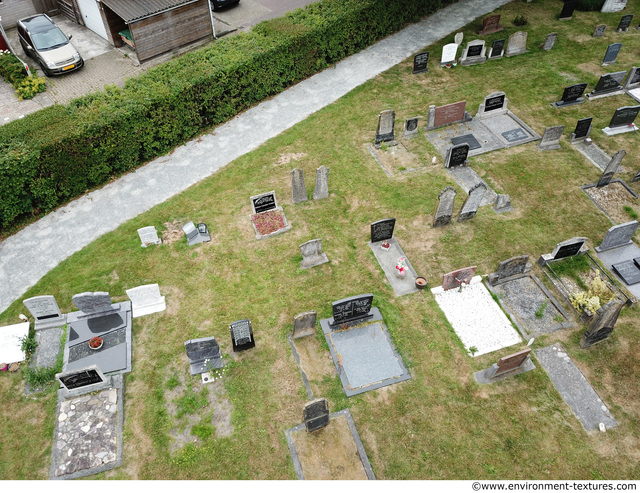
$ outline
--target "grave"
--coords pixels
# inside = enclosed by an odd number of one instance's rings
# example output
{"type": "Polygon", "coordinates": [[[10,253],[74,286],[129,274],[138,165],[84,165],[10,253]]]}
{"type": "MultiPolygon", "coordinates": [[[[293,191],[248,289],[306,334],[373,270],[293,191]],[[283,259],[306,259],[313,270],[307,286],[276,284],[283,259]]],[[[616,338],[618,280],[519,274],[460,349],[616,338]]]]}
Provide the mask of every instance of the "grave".
{"type": "Polygon", "coordinates": [[[215,337],[208,337],[189,340],[184,343],[187,356],[189,360],[190,370],[191,375],[197,375],[205,373],[215,369],[223,368],[224,364],[220,349],[215,337]]]}
{"type": "Polygon", "coordinates": [[[307,269],[329,262],[329,260],[326,254],[322,252],[322,239],[314,239],[299,245],[300,250],[303,257],[300,264],[300,269],[307,269]]]}
{"type": "Polygon", "coordinates": [[[506,56],[509,57],[519,55],[527,52],[526,46],[527,38],[527,32],[519,31],[509,36],[508,41],[506,52],[506,56]]]}
{"type": "MultiPolygon", "coordinates": [[[[459,166],[455,167],[446,168],[447,172],[451,175],[458,184],[467,194],[471,194],[472,191],[480,186],[485,188],[484,194],[480,195],[479,194],[474,198],[480,198],[480,202],[479,206],[495,205],[497,199],[497,195],[479,175],[469,166],[459,166]]],[[[476,205],[473,203],[469,203],[469,208],[476,205]]]]}
{"type": "Polygon", "coordinates": [[[277,205],[277,201],[275,191],[269,192],[250,197],[252,212],[250,219],[256,234],[256,239],[260,240],[275,236],[290,230],[291,228],[286,219],[283,209],[277,205]]]}
{"type": "Polygon", "coordinates": [[[316,169],[316,179],[313,196],[313,199],[316,200],[324,199],[329,197],[328,184],[329,168],[323,165],[316,169]]]}
{"type": "Polygon", "coordinates": [[[489,384],[503,379],[509,377],[524,373],[536,368],[530,358],[531,349],[528,348],[524,350],[504,357],[487,369],[474,373],[474,377],[477,382],[481,384],[489,384]]]}
{"type": "Polygon", "coordinates": [[[460,143],[462,144],[455,145],[448,150],[445,160],[445,168],[460,166],[465,166],[469,163],[467,158],[470,150],[470,145],[466,143],[460,143]]]}
{"type": "Polygon", "coordinates": [[[461,58],[459,60],[460,65],[467,66],[486,62],[486,57],[485,50],[486,52],[485,44],[485,40],[475,40],[467,43],[467,47],[463,51],[461,58]]]}
{"type": "Polygon", "coordinates": [[[500,263],[496,272],[488,275],[487,280],[490,285],[494,286],[513,279],[515,276],[520,277],[531,270],[532,266],[529,262],[529,255],[523,255],[521,256],[516,256],[501,262],[500,263]]]}
{"type": "Polygon", "coordinates": [[[600,423],[604,423],[606,428],[612,428],[618,425],[616,420],[580,371],[571,360],[560,343],[534,351],[538,361],[548,374],[553,384],[564,400],[581,423],[586,431],[594,431],[599,429],[600,423]]]}
{"type": "Polygon", "coordinates": [[[633,17],[634,16],[630,14],[628,15],[623,15],[616,30],[618,33],[627,32],[631,24],[633,17]]]}
{"type": "Polygon", "coordinates": [[[609,45],[605,54],[602,64],[604,66],[610,65],[616,62],[616,59],[620,50],[622,46],[622,43],[614,43],[609,45]]]}
{"type": "Polygon", "coordinates": [[[413,68],[412,73],[415,74],[424,73],[428,72],[428,66],[429,52],[422,52],[414,55],[413,68]]]}
{"type": "Polygon", "coordinates": [[[587,94],[586,97],[590,99],[597,99],[602,97],[606,97],[614,95],[619,95],[624,93],[624,89],[622,83],[626,75],[626,71],[621,71],[617,72],[602,75],[597,84],[594,90],[587,94]]]}
{"type": "Polygon", "coordinates": [[[611,181],[614,175],[617,171],[620,165],[622,160],[626,154],[626,150],[620,150],[614,155],[608,164],[595,187],[602,187],[608,185],[611,181]]]}
{"type": "MultiPolygon", "coordinates": [[[[638,262],[634,262],[634,259],[640,258],[640,248],[635,243],[631,242],[621,246],[607,250],[597,252],[598,258],[604,266],[621,285],[637,299],[640,299],[640,284],[625,285],[624,280],[616,271],[612,266],[627,262],[631,262],[638,266],[638,262]]],[[[631,270],[629,272],[635,272],[631,270]]],[[[624,267],[619,268],[624,269],[624,267]]]]}
{"type": "Polygon", "coordinates": [[[442,286],[431,289],[438,304],[466,349],[473,358],[506,347],[520,343],[522,340],[504,313],[492,298],[486,287],[482,284],[480,276],[471,277],[468,285],[462,285],[476,269],[471,268],[455,271],[445,275],[442,286]]]}
{"type": "Polygon", "coordinates": [[[627,78],[624,85],[624,89],[629,96],[640,102],[640,69],[637,67],[632,67],[629,71],[627,78]]]}
{"type": "Polygon", "coordinates": [[[414,136],[418,135],[419,117],[416,117],[405,120],[403,136],[405,139],[409,139],[414,137],[414,136]]]}
{"type": "Polygon", "coordinates": [[[125,290],[132,303],[132,308],[133,318],[163,311],[166,309],[165,297],[161,296],[158,284],[148,284],[125,290]]]}
{"type": "Polygon", "coordinates": [[[64,353],[64,360],[63,372],[84,368],[96,364],[105,375],[126,373],[131,371],[132,337],[132,310],[130,301],[112,304],[109,293],[103,292],[88,292],[74,295],[71,299],[80,311],[69,313],[67,317],[68,330],[64,353]],[[102,348],[95,350],[90,348],[89,340],[97,336],[101,337],[103,341],[102,348]]]}
{"type": "Polygon", "coordinates": [[[146,248],[148,246],[154,244],[161,244],[162,240],[158,236],[155,226],[147,226],[149,227],[144,227],[137,230],[141,242],[141,246],[146,248]]]}
{"type": "Polygon", "coordinates": [[[541,49],[545,51],[550,51],[554,46],[558,36],[558,34],[554,32],[547,35],[541,49]]]}
{"type": "Polygon", "coordinates": [[[490,60],[502,58],[504,54],[504,48],[506,40],[505,39],[493,40],[490,50],[489,48],[488,59],[490,60]]]}
{"type": "Polygon", "coordinates": [[[640,105],[637,106],[627,106],[616,109],[608,127],[607,127],[602,130],[605,134],[610,136],[633,131],[637,131],[638,127],[633,123],[640,111],[640,105]]]}
{"type": "Polygon", "coordinates": [[[602,24],[597,26],[596,27],[594,31],[593,36],[594,37],[601,37],[604,35],[606,28],[606,24],[602,24]]]}
{"type": "Polygon", "coordinates": [[[396,350],[378,309],[371,306],[373,295],[367,294],[332,302],[333,314],[332,319],[322,319],[320,323],[345,392],[348,397],[410,379],[410,374],[396,350]]]}
{"type": "Polygon", "coordinates": [[[21,323],[0,327],[0,363],[8,364],[21,362],[25,360],[26,356],[20,347],[22,346],[21,339],[28,337],[30,324],[26,321],[21,323]]]}
{"type": "Polygon", "coordinates": [[[600,12],[617,12],[623,10],[627,4],[627,0],[605,0],[600,12]]]}
{"type": "Polygon", "coordinates": [[[509,212],[515,209],[511,206],[510,196],[507,194],[498,194],[493,208],[494,211],[499,214],[509,212]]]}
{"type": "Polygon", "coordinates": [[[438,227],[448,225],[451,221],[455,198],[457,193],[453,187],[447,186],[438,196],[438,204],[434,214],[433,227],[438,227]]]}
{"type": "Polygon", "coordinates": [[[371,236],[372,240],[368,244],[375,257],[383,271],[396,296],[401,296],[412,293],[418,290],[415,282],[418,276],[415,270],[406,256],[398,241],[392,237],[395,219],[379,221],[371,225],[372,234],[371,236]],[[403,258],[406,269],[406,271],[401,278],[397,273],[396,266],[399,258],[403,258]],[[382,248],[384,244],[387,248],[382,248]]]}
{"type": "Polygon", "coordinates": [[[612,265],[613,270],[623,281],[627,286],[629,286],[640,283],[640,268],[635,260],[626,260],[612,265]]]}
{"type": "Polygon", "coordinates": [[[306,201],[308,200],[307,193],[304,180],[304,173],[302,169],[294,168],[290,173],[292,185],[292,201],[294,204],[306,201]]]}
{"type": "Polygon", "coordinates": [[[478,34],[482,36],[502,31],[504,27],[500,25],[500,14],[495,14],[484,18],[483,21],[483,28],[478,34]]]}
{"type": "Polygon", "coordinates": [[[564,4],[560,14],[559,15],[559,20],[570,20],[577,5],[577,2],[573,1],[568,1],[564,3],[564,4]]]}
{"type": "Polygon", "coordinates": [[[575,237],[568,240],[558,243],[551,254],[542,254],[538,260],[538,264],[542,267],[552,262],[576,255],[587,253],[588,249],[586,245],[588,238],[584,237],[575,237]]]}
{"type": "Polygon", "coordinates": [[[561,100],[557,102],[551,103],[555,108],[561,108],[574,105],[583,103],[584,99],[582,96],[587,86],[586,82],[565,87],[561,100]]]}
{"type": "Polygon", "coordinates": [[[544,133],[540,142],[537,146],[538,150],[544,151],[547,150],[556,150],[561,148],[559,142],[565,127],[564,125],[559,125],[561,126],[547,127],[544,132],[544,133]]]}
{"type": "Polygon", "coordinates": [[[30,298],[23,301],[23,303],[27,308],[35,320],[34,329],[36,331],[52,328],[56,328],[64,326],[66,322],[66,315],[62,314],[56,301],[54,296],[50,295],[43,295],[30,298]]]}
{"type": "Polygon", "coordinates": [[[79,395],[89,393],[94,391],[100,386],[104,385],[108,380],[96,365],[92,365],[88,367],[56,374],[55,377],[67,392],[75,391],[75,395],[79,395]]]}
{"type": "Polygon", "coordinates": [[[293,321],[293,328],[291,336],[293,340],[294,339],[309,336],[315,334],[315,330],[317,313],[314,311],[308,311],[295,315],[293,321]]]}
{"type": "Polygon", "coordinates": [[[638,221],[634,220],[629,222],[613,226],[608,230],[603,240],[599,246],[595,247],[595,251],[599,253],[633,244],[633,236],[639,225],[638,221]]]}
{"type": "Polygon", "coordinates": [[[621,310],[624,305],[623,301],[616,297],[611,300],[598,310],[594,319],[590,324],[588,329],[583,335],[581,346],[583,349],[591,346],[609,338],[613,330],[621,310]]]}
{"type": "Polygon", "coordinates": [[[471,116],[466,111],[466,101],[462,101],[438,107],[430,104],[429,109],[427,125],[424,129],[431,130],[448,125],[469,121],[471,120],[471,116]]]}
{"type": "Polygon", "coordinates": [[[378,124],[374,144],[377,149],[381,148],[381,144],[385,143],[388,145],[396,145],[394,129],[395,121],[395,111],[391,110],[385,110],[379,114],[378,124]]]}
{"type": "Polygon", "coordinates": [[[319,398],[305,404],[303,411],[303,418],[305,427],[307,432],[313,432],[321,429],[325,427],[329,424],[329,405],[327,399],[323,398],[319,398]]]}
{"type": "Polygon", "coordinates": [[[456,43],[450,43],[443,46],[440,65],[444,66],[455,62],[457,56],[457,52],[459,45],[456,43]]]}
{"type": "Polygon", "coordinates": [[[247,318],[242,320],[239,320],[230,324],[230,331],[232,342],[233,352],[239,352],[255,347],[255,342],[251,322],[247,318]]]}
{"type": "Polygon", "coordinates": [[[204,242],[208,242],[212,240],[211,239],[208,229],[205,223],[199,223],[196,227],[192,221],[190,221],[182,227],[183,230],[187,238],[188,244],[190,246],[204,242]]]}
{"type": "Polygon", "coordinates": [[[371,233],[370,243],[376,243],[381,242],[385,240],[390,240],[393,236],[395,226],[396,218],[388,218],[371,223],[370,229],[371,233]]]}
{"type": "Polygon", "coordinates": [[[374,474],[348,408],[328,415],[328,425],[312,433],[308,432],[304,422],[285,431],[286,438],[297,478],[303,480],[375,480],[374,474]]]}
{"type": "Polygon", "coordinates": [[[487,188],[483,183],[479,183],[471,189],[460,211],[457,221],[459,222],[469,220],[475,217],[478,209],[482,204],[487,188]]]}
{"type": "Polygon", "coordinates": [[[592,128],[592,124],[593,116],[588,118],[580,119],[577,123],[574,131],[571,135],[571,143],[574,144],[578,142],[581,142],[588,138],[592,128]]]}
{"type": "Polygon", "coordinates": [[[598,209],[610,220],[615,224],[627,222],[629,217],[623,208],[624,205],[637,206],[640,198],[624,181],[618,178],[611,179],[609,185],[602,187],[598,187],[594,184],[584,185],[581,188],[598,209]]]}

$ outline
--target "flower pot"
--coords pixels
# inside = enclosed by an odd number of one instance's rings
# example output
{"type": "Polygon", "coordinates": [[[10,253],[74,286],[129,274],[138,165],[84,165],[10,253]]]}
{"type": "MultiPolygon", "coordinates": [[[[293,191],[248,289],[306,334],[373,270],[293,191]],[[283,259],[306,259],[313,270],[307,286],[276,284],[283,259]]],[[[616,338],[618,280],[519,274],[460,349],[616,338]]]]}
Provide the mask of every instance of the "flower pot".
{"type": "Polygon", "coordinates": [[[99,345],[95,346],[95,347],[88,343],[90,349],[95,351],[100,349],[103,346],[104,342],[105,341],[101,340],[99,345]]]}
{"type": "Polygon", "coordinates": [[[1,364],[0,365],[0,371],[7,371],[8,369],[8,364],[4,363],[3,363],[1,364]]]}
{"type": "Polygon", "coordinates": [[[382,250],[387,251],[390,249],[390,245],[389,244],[386,246],[383,244],[381,244],[380,247],[382,250]]]}
{"type": "Polygon", "coordinates": [[[417,277],[415,281],[415,284],[418,289],[422,289],[426,288],[427,284],[427,282],[426,278],[422,277],[417,277]]]}

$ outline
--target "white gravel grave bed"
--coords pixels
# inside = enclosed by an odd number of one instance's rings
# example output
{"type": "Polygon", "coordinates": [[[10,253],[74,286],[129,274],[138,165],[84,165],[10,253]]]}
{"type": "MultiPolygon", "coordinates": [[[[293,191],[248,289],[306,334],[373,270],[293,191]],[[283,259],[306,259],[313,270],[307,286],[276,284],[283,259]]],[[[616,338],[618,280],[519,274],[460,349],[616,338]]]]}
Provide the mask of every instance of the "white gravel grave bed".
{"type": "Polygon", "coordinates": [[[455,331],[467,350],[474,347],[478,350],[472,356],[476,357],[485,354],[516,344],[522,341],[520,336],[482,282],[480,276],[475,276],[468,285],[463,285],[461,292],[456,288],[445,291],[440,286],[431,290],[437,302],[455,331]]]}

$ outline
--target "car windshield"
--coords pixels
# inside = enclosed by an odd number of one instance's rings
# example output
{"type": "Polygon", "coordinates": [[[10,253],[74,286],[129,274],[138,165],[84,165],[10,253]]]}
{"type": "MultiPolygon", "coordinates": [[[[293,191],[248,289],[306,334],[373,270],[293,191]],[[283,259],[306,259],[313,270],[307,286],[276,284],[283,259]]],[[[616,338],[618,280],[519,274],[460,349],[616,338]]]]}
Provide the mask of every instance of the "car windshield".
{"type": "Polygon", "coordinates": [[[68,40],[59,28],[53,26],[48,30],[35,33],[31,33],[31,36],[36,49],[40,51],[44,51],[56,48],[67,44],[68,40]]]}

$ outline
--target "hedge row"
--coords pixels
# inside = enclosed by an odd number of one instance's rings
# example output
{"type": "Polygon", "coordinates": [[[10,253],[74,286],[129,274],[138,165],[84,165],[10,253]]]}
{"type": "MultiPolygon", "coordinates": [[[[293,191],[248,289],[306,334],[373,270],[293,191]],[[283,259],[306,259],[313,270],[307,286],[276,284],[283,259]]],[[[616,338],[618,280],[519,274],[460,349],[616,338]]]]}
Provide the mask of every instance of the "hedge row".
{"type": "Polygon", "coordinates": [[[226,121],[243,110],[338,61],[371,45],[376,41],[433,12],[451,0],[324,0],[279,18],[261,23],[247,33],[224,39],[150,70],[140,77],[128,80],[124,88],[106,87],[104,91],[86,96],[64,106],[55,105],[0,127],[0,228],[11,226],[26,215],[45,212],[150,160],[165,153],[211,127],[226,121]]]}

